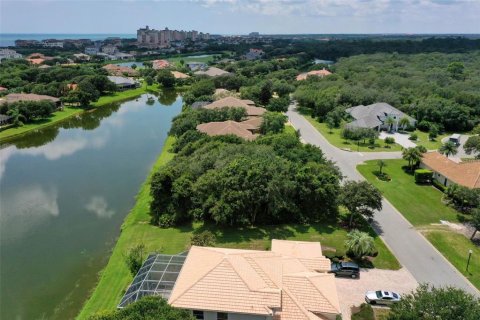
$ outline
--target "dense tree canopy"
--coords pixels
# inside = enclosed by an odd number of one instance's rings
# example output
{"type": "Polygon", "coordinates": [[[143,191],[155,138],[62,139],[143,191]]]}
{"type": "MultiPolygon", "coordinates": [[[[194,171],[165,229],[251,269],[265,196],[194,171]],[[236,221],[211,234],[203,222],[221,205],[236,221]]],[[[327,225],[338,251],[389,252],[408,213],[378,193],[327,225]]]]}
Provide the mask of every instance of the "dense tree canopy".
{"type": "Polygon", "coordinates": [[[237,138],[219,137],[213,138],[203,137],[184,146],[171,162],[153,176],[151,186],[153,200],[151,206],[152,220],[156,225],[165,220],[172,220],[176,223],[193,220],[210,221],[225,225],[246,225],[280,223],[290,221],[295,222],[314,221],[335,216],[337,211],[336,197],[339,190],[339,173],[331,163],[325,160],[321,151],[315,147],[302,145],[296,136],[291,134],[268,135],[256,142],[242,142],[237,138]]]}
{"type": "Polygon", "coordinates": [[[295,96],[301,106],[311,109],[314,116],[324,120],[328,112],[340,106],[348,106],[365,105],[377,102],[386,102],[402,110],[427,126],[430,122],[437,124],[441,130],[460,131],[470,130],[480,119],[480,93],[478,89],[480,82],[480,52],[473,52],[465,54],[441,54],[437,53],[408,55],[403,55],[395,53],[389,54],[360,55],[348,58],[342,58],[334,66],[334,74],[323,79],[312,77],[300,84],[295,92],[295,96]]]}

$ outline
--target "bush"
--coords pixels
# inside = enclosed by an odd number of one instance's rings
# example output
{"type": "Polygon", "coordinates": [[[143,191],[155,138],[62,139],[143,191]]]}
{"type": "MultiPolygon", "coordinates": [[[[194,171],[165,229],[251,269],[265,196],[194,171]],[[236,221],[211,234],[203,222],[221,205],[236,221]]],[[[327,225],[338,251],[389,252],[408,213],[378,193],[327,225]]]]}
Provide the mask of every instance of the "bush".
{"type": "Polygon", "coordinates": [[[452,204],[460,211],[464,213],[467,213],[476,208],[480,208],[480,189],[470,189],[466,187],[455,184],[451,184],[446,190],[445,193],[452,204]]]}
{"type": "Polygon", "coordinates": [[[433,172],[427,169],[416,169],[414,172],[415,182],[418,183],[431,183],[431,182],[433,179],[433,172]]]}
{"type": "Polygon", "coordinates": [[[386,144],[393,144],[395,143],[395,139],[392,137],[386,137],[384,141],[385,141],[386,144]]]}
{"type": "Polygon", "coordinates": [[[441,191],[444,192],[446,191],[447,187],[442,184],[435,179],[433,179],[432,182],[433,186],[434,186],[441,191]]]}
{"type": "Polygon", "coordinates": [[[352,314],[351,319],[354,320],[374,320],[375,318],[374,313],[372,308],[369,304],[363,303],[362,303],[358,311],[352,314]]]}
{"type": "Polygon", "coordinates": [[[174,226],[175,222],[174,218],[173,216],[164,214],[165,215],[161,215],[158,220],[158,225],[162,228],[169,228],[174,226]]]}
{"type": "Polygon", "coordinates": [[[411,133],[409,137],[409,140],[414,141],[418,140],[418,135],[415,133],[411,133]]]}
{"type": "Polygon", "coordinates": [[[210,247],[214,246],[216,241],[216,236],[211,232],[207,230],[203,231],[203,232],[192,235],[191,240],[191,245],[199,246],[206,247],[204,246],[210,247]]]}
{"type": "Polygon", "coordinates": [[[129,249],[127,253],[125,254],[124,259],[133,277],[134,276],[135,276],[141,267],[142,264],[144,259],[144,251],[145,247],[144,244],[139,244],[129,249]]]}

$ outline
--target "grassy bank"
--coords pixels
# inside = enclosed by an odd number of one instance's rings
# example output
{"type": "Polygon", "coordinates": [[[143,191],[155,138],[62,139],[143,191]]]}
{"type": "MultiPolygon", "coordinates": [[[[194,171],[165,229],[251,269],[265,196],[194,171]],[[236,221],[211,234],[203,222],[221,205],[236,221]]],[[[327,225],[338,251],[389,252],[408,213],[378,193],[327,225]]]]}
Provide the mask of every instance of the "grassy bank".
{"type": "Polygon", "coordinates": [[[429,185],[417,185],[414,181],[414,177],[404,171],[402,167],[408,164],[403,160],[386,160],[387,167],[383,170],[393,179],[388,182],[377,179],[374,173],[378,168],[376,161],[369,161],[356,167],[364,177],[382,191],[382,193],[404,217],[417,227],[436,248],[448,260],[465,276],[471,281],[473,285],[480,289],[480,255],[480,248],[476,246],[466,237],[445,226],[439,226],[440,220],[445,220],[458,223],[470,218],[468,215],[463,215],[442,202],[442,192],[429,185]],[[473,252],[469,272],[465,271],[468,252],[471,248],[473,252]]]}
{"type": "Polygon", "coordinates": [[[396,143],[392,144],[387,147],[384,141],[380,139],[375,139],[375,148],[370,148],[368,142],[366,143],[360,142],[359,147],[355,141],[347,141],[342,138],[341,134],[342,128],[334,128],[330,130],[325,123],[321,123],[309,115],[305,114],[303,116],[328,140],[330,144],[342,149],[349,149],[353,151],[366,152],[394,151],[401,151],[402,147],[396,143]]]}
{"type": "MultiPolygon", "coordinates": [[[[90,298],[83,307],[78,319],[87,319],[90,315],[103,310],[111,310],[115,308],[132,279],[123,258],[123,254],[127,252],[129,248],[141,243],[145,245],[147,252],[159,251],[170,254],[184,251],[188,246],[192,234],[207,229],[215,233],[217,237],[217,246],[235,248],[244,248],[264,250],[269,249],[272,238],[313,241],[320,241],[325,253],[340,251],[344,251],[344,242],[348,232],[334,224],[290,225],[267,226],[261,227],[227,228],[197,223],[177,228],[163,229],[150,225],[149,204],[151,200],[148,179],[141,188],[137,196],[137,202],[125,220],[121,233],[106,268],[102,271],[99,283],[90,298]]],[[[365,230],[375,237],[375,243],[379,253],[373,260],[374,267],[388,269],[396,269],[401,268],[397,260],[371,228],[366,226],[365,230]]],[[[162,152],[154,166],[152,173],[167,162],[174,156],[169,151],[175,138],[169,137],[166,142],[162,152]]]]}
{"type": "MultiPolygon", "coordinates": [[[[51,117],[43,119],[39,119],[19,127],[10,127],[0,131],[0,141],[8,139],[16,136],[21,135],[33,130],[37,130],[59,122],[78,114],[84,112],[84,108],[66,107],[63,110],[54,112],[51,117]]],[[[94,109],[111,103],[118,102],[134,98],[142,94],[149,92],[158,92],[158,85],[148,86],[149,87],[144,86],[135,89],[123,91],[100,97],[99,100],[91,104],[94,109]]]]}

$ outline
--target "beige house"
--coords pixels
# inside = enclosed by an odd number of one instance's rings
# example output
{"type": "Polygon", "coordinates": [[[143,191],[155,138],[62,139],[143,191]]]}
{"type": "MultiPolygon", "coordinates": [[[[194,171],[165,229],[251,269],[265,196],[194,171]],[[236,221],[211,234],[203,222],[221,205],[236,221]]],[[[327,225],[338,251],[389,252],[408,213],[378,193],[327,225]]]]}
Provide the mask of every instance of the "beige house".
{"type": "Polygon", "coordinates": [[[259,116],[263,115],[266,111],[266,109],[260,107],[256,107],[253,101],[249,100],[244,100],[229,96],[213,102],[203,107],[206,109],[218,109],[228,107],[241,107],[245,108],[249,117],[255,116],[259,116]]]}
{"type": "Polygon", "coordinates": [[[206,71],[200,70],[195,72],[194,74],[197,75],[205,75],[211,77],[215,77],[223,75],[227,75],[230,74],[230,73],[224,70],[214,67],[209,67],[206,71]]]}
{"type": "Polygon", "coordinates": [[[251,141],[256,139],[258,135],[253,132],[257,129],[253,125],[242,122],[237,122],[229,120],[228,121],[216,122],[212,122],[200,124],[196,127],[197,130],[206,134],[210,136],[227,135],[234,135],[248,141],[251,141]]]}
{"type": "Polygon", "coordinates": [[[279,240],[272,240],[271,251],[243,250],[193,246],[189,252],[171,293],[169,303],[175,307],[191,310],[196,319],[211,320],[333,320],[341,313],[334,276],[328,273],[330,269],[330,261],[322,255],[321,243],[279,240]]]}
{"type": "Polygon", "coordinates": [[[299,74],[296,78],[297,82],[298,81],[306,80],[309,76],[316,76],[322,78],[326,76],[331,75],[332,73],[324,68],[321,70],[315,70],[304,73],[299,74]]]}
{"type": "Polygon", "coordinates": [[[458,163],[435,151],[436,152],[428,152],[424,154],[421,160],[420,167],[433,171],[433,176],[437,181],[445,186],[448,186],[454,183],[460,185],[470,188],[480,188],[480,160],[476,160],[458,163]]]}

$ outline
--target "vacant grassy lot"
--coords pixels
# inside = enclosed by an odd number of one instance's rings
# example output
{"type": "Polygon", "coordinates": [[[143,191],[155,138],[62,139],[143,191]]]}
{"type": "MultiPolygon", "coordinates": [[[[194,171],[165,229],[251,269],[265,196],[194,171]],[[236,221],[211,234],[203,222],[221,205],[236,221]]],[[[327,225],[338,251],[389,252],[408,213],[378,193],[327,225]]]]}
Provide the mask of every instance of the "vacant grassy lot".
{"type": "Polygon", "coordinates": [[[470,281],[476,288],[480,289],[480,248],[463,235],[451,231],[445,228],[444,230],[435,230],[424,232],[425,235],[430,242],[470,281]],[[468,249],[473,251],[471,260],[470,261],[469,270],[467,273],[466,269],[468,254],[468,249]]]}
{"type": "MultiPolygon", "coordinates": [[[[142,186],[137,196],[137,202],[125,220],[119,238],[107,265],[101,274],[99,282],[92,295],[83,308],[78,318],[87,319],[90,315],[103,310],[112,310],[119,302],[132,277],[128,270],[123,258],[128,249],[142,242],[146,247],[147,252],[159,251],[170,254],[184,251],[188,246],[192,234],[207,229],[215,233],[217,237],[217,245],[223,247],[256,249],[265,250],[270,248],[270,242],[271,238],[320,241],[325,252],[344,251],[344,242],[348,231],[339,228],[332,224],[292,225],[267,226],[263,227],[225,228],[198,223],[178,228],[163,229],[149,224],[150,218],[149,214],[150,192],[148,179],[142,186]]],[[[379,253],[377,257],[372,260],[375,267],[387,269],[400,269],[399,263],[382,241],[371,228],[366,227],[368,232],[375,237],[375,243],[379,253]]],[[[166,142],[161,155],[155,164],[152,173],[169,161],[174,156],[169,151],[174,141],[174,137],[169,137],[166,142]]]]}
{"type": "Polygon", "coordinates": [[[383,171],[390,176],[392,180],[388,182],[382,181],[375,176],[374,172],[378,171],[377,160],[369,161],[357,167],[358,171],[370,182],[380,189],[385,197],[415,226],[419,226],[434,223],[439,223],[440,220],[447,220],[453,222],[459,222],[465,217],[452,208],[445,205],[441,200],[443,194],[437,189],[429,185],[417,185],[414,181],[413,175],[407,174],[402,167],[407,165],[407,161],[400,159],[394,160],[385,160],[386,166],[383,171]]]}
{"type": "Polygon", "coordinates": [[[383,140],[379,139],[375,139],[375,147],[370,149],[368,142],[366,143],[361,142],[359,147],[355,141],[347,141],[342,138],[341,134],[342,128],[334,128],[330,130],[325,123],[321,123],[312,117],[308,115],[304,114],[304,116],[331,144],[339,148],[347,148],[353,151],[366,152],[393,151],[398,151],[403,150],[401,146],[395,143],[390,145],[385,144],[383,140]]]}
{"type": "Polygon", "coordinates": [[[386,160],[387,166],[384,170],[392,179],[389,183],[377,179],[373,172],[379,170],[376,161],[369,161],[357,167],[360,173],[370,182],[380,189],[385,197],[415,226],[419,229],[434,246],[463,274],[478,288],[480,288],[480,248],[463,235],[442,226],[434,226],[430,224],[438,224],[440,220],[447,220],[451,222],[459,222],[469,219],[469,215],[463,215],[441,202],[442,193],[432,186],[416,184],[412,175],[405,173],[401,166],[407,165],[405,160],[386,160]],[[468,252],[469,248],[474,250],[468,274],[465,270],[468,252]]]}

